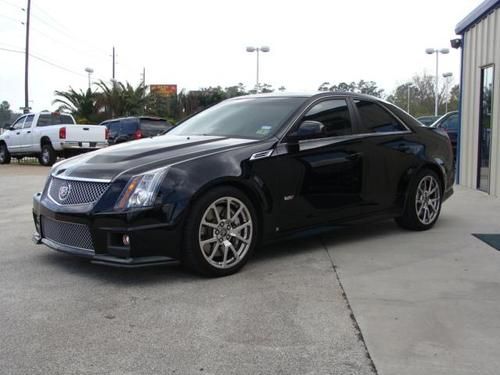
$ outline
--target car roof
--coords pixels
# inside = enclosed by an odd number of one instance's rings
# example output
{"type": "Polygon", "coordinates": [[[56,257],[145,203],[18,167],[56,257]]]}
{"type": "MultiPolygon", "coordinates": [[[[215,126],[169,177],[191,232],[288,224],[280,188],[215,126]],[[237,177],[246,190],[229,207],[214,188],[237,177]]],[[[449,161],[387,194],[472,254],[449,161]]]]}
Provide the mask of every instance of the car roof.
{"type": "Polygon", "coordinates": [[[234,97],[228,100],[235,100],[249,98],[290,98],[294,97],[305,98],[316,98],[324,97],[337,96],[354,97],[363,99],[374,100],[385,102],[383,99],[376,97],[364,94],[345,91],[314,91],[310,92],[307,91],[303,92],[279,92],[265,93],[246,95],[234,97]]]}
{"type": "Polygon", "coordinates": [[[109,122],[125,120],[132,119],[147,120],[164,121],[168,121],[165,119],[160,117],[150,116],[128,116],[126,117],[122,117],[105,120],[100,123],[102,124],[109,123],[109,122]]]}

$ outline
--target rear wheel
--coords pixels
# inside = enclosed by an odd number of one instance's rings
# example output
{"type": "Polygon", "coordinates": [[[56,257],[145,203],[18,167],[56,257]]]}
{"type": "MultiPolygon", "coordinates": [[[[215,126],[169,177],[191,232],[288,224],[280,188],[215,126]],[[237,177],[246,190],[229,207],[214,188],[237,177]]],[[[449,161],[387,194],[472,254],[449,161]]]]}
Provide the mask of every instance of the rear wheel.
{"type": "Polygon", "coordinates": [[[52,166],[55,162],[57,157],[55,152],[50,143],[46,143],[42,145],[42,148],[41,153],[38,159],[39,159],[39,163],[44,166],[52,166]]]}
{"type": "Polygon", "coordinates": [[[433,171],[429,169],[424,169],[418,173],[415,179],[410,185],[405,209],[401,217],[396,218],[396,222],[403,228],[414,230],[426,230],[431,228],[437,221],[440,213],[442,201],[442,187],[438,175],[433,171]]]}
{"type": "Polygon", "coordinates": [[[190,268],[197,272],[207,276],[225,276],[235,273],[245,265],[255,248],[258,228],[255,211],[251,201],[238,189],[231,187],[220,187],[209,192],[196,201],[185,226],[183,262],[190,268]]]}
{"type": "Polygon", "coordinates": [[[11,156],[5,143],[1,143],[0,146],[0,164],[9,164],[11,160],[11,156]]]}

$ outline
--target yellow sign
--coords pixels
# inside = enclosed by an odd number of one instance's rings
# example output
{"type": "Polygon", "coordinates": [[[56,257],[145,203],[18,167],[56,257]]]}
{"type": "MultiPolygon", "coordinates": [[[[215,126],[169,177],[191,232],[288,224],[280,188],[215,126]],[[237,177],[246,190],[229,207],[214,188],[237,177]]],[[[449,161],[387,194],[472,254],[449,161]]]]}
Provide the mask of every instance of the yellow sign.
{"type": "Polygon", "coordinates": [[[149,86],[151,92],[164,96],[169,96],[178,94],[177,93],[177,85],[175,84],[153,84],[149,86]]]}

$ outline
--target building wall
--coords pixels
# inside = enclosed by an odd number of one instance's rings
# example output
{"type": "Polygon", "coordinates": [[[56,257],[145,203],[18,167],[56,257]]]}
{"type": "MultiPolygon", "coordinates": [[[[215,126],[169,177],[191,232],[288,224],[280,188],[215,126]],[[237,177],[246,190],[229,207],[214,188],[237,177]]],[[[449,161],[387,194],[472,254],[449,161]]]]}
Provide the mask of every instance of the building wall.
{"type": "Polygon", "coordinates": [[[461,185],[476,189],[477,183],[478,150],[480,107],[481,81],[481,68],[488,65],[494,64],[493,109],[491,149],[490,182],[490,194],[500,197],[500,9],[498,8],[477,24],[465,32],[463,39],[463,66],[461,112],[460,169],[459,181],[461,185]]]}

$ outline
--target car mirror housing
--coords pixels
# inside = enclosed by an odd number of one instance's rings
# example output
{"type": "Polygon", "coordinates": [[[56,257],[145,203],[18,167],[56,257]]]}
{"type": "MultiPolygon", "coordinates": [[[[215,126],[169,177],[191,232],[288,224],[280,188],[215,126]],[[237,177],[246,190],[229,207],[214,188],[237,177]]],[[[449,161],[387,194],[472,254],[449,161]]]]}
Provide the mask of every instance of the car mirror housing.
{"type": "Polygon", "coordinates": [[[293,140],[297,140],[309,138],[312,138],[323,135],[324,126],[321,122],[308,120],[302,122],[296,130],[289,134],[289,139],[293,140]]]}

